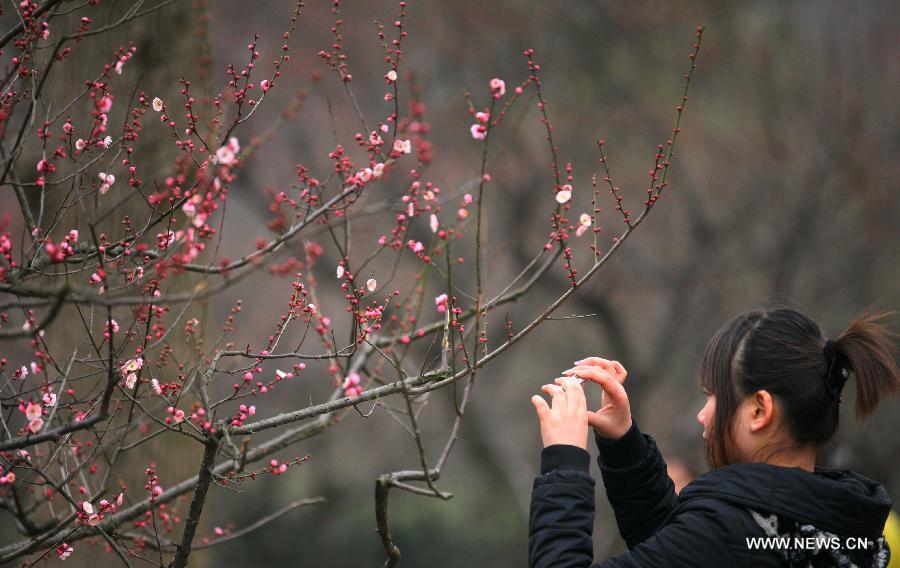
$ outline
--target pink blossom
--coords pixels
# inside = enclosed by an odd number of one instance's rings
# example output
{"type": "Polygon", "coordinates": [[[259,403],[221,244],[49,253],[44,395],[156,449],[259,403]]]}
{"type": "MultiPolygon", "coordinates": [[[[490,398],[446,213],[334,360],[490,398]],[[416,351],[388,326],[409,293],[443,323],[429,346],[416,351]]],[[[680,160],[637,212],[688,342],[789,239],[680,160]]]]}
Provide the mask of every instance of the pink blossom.
{"type": "Polygon", "coordinates": [[[176,409],[173,415],[176,423],[183,421],[185,417],[185,413],[184,411],[180,409],[176,409]]]}
{"type": "Polygon", "coordinates": [[[97,104],[97,110],[101,113],[107,113],[111,110],[112,104],[112,97],[109,95],[104,95],[97,104]]]}
{"type": "Polygon", "coordinates": [[[440,226],[440,223],[438,218],[436,214],[431,214],[429,219],[431,231],[435,234],[437,232],[440,226]]]}
{"type": "Polygon", "coordinates": [[[70,545],[66,543],[61,543],[56,549],[56,551],[60,560],[65,560],[73,553],[75,549],[70,545]]]}
{"type": "Polygon", "coordinates": [[[370,292],[374,292],[377,287],[377,281],[373,278],[369,278],[366,283],[366,287],[370,292]]]}
{"type": "Polygon", "coordinates": [[[459,208],[457,212],[457,215],[459,219],[464,219],[469,216],[468,215],[468,210],[464,208],[459,208]]]}
{"type": "Polygon", "coordinates": [[[103,144],[104,148],[109,148],[112,143],[112,140],[111,136],[106,136],[102,141],[102,146],[103,144]]]}
{"type": "Polygon", "coordinates": [[[444,293],[434,298],[435,302],[436,308],[439,313],[443,313],[446,311],[448,304],[448,297],[446,293],[444,293]]]}
{"type": "Polygon", "coordinates": [[[396,139],[393,144],[393,150],[400,153],[405,154],[410,154],[412,149],[410,140],[404,140],[396,139]]]}
{"type": "Polygon", "coordinates": [[[356,372],[351,372],[345,379],[342,385],[345,396],[346,396],[352,399],[356,398],[364,391],[360,385],[360,375],[356,372]]]}
{"type": "Polygon", "coordinates": [[[482,140],[486,138],[487,133],[487,129],[483,124],[475,124],[471,125],[470,130],[471,135],[474,139],[478,140],[482,140]]]}
{"type": "Polygon", "coordinates": [[[123,374],[137,371],[141,369],[144,363],[143,359],[140,357],[128,359],[125,364],[120,367],[120,370],[123,374]]]}
{"type": "Polygon", "coordinates": [[[345,269],[343,265],[338,265],[336,271],[336,277],[339,279],[343,278],[343,277],[345,273],[345,269]]]}
{"type": "Polygon", "coordinates": [[[151,385],[152,389],[157,396],[162,395],[162,390],[157,379],[155,379],[155,378],[151,380],[151,385]]]}
{"type": "Polygon", "coordinates": [[[66,134],[72,134],[74,128],[71,122],[67,121],[63,126],[63,129],[66,134]]]}
{"type": "Polygon", "coordinates": [[[84,150],[84,149],[86,145],[85,141],[80,138],[76,140],[75,145],[76,150],[80,151],[84,150]]]}
{"type": "Polygon", "coordinates": [[[486,124],[489,120],[490,116],[489,112],[484,111],[482,112],[476,112],[475,116],[477,121],[482,124],[486,124]]]}
{"type": "Polygon", "coordinates": [[[39,433],[43,426],[44,422],[42,418],[39,417],[34,419],[29,422],[27,428],[31,433],[35,434],[39,433]]]}
{"type": "Polygon", "coordinates": [[[152,106],[153,110],[157,112],[161,112],[164,108],[164,104],[163,100],[158,97],[155,97],[152,102],[152,106]]]}
{"type": "Polygon", "coordinates": [[[269,80],[263,80],[260,82],[260,86],[261,90],[265,93],[266,92],[271,88],[271,84],[269,80]]]}
{"type": "Polygon", "coordinates": [[[467,205],[471,204],[473,201],[473,197],[470,193],[466,193],[463,197],[463,202],[466,206],[467,205]]]}
{"type": "Polygon", "coordinates": [[[48,392],[43,395],[42,399],[44,406],[48,407],[52,407],[56,405],[57,398],[56,393],[48,392]]]}
{"type": "Polygon", "coordinates": [[[133,389],[136,383],[137,379],[137,373],[129,373],[126,378],[125,381],[126,388],[133,389]]]}
{"type": "Polygon", "coordinates": [[[494,95],[494,96],[498,98],[505,95],[506,90],[505,83],[502,79],[496,78],[492,78],[489,83],[490,88],[494,95]]]}
{"type": "Polygon", "coordinates": [[[396,81],[398,77],[398,75],[396,71],[392,69],[385,76],[385,78],[388,83],[392,83],[396,81]]]}
{"type": "Polygon", "coordinates": [[[373,177],[377,179],[378,178],[382,177],[382,176],[384,172],[385,165],[382,163],[377,163],[372,169],[373,177]]]}
{"type": "Polygon", "coordinates": [[[32,402],[29,402],[25,409],[25,413],[26,417],[29,421],[37,419],[42,416],[42,409],[40,405],[32,402]]]}
{"type": "Polygon", "coordinates": [[[571,198],[572,194],[572,186],[568,184],[561,186],[561,190],[557,192],[555,197],[557,202],[560,204],[564,204],[568,202],[571,198]]]}
{"type": "Polygon", "coordinates": [[[103,182],[100,186],[100,194],[102,195],[106,193],[112,185],[112,184],[116,183],[116,177],[112,174],[108,174],[101,172],[96,176],[103,182]]]}

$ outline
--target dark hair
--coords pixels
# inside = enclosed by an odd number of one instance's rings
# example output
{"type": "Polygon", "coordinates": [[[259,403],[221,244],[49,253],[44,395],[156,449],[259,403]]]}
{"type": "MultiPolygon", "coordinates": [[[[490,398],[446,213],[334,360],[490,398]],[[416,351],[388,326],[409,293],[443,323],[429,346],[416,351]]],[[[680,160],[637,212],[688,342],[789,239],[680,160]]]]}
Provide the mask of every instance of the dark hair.
{"type": "MultiPolygon", "coordinates": [[[[772,309],[751,311],[735,317],[716,332],[707,345],[700,363],[699,380],[704,390],[716,397],[713,422],[707,433],[706,453],[711,467],[726,465],[730,461],[728,449],[733,446],[733,420],[735,412],[744,398],[760,390],[767,390],[781,407],[792,447],[823,444],[833,436],[838,428],[840,399],[827,387],[826,378],[830,361],[825,353],[826,338],[817,322],[794,309],[780,307],[772,309]]],[[[868,308],[861,313],[840,336],[833,340],[835,349],[855,380],[857,388],[855,409],[857,417],[865,417],[873,412],[882,396],[896,392],[900,387],[900,371],[892,353],[897,335],[880,322],[893,312],[875,313],[868,308]]]]}

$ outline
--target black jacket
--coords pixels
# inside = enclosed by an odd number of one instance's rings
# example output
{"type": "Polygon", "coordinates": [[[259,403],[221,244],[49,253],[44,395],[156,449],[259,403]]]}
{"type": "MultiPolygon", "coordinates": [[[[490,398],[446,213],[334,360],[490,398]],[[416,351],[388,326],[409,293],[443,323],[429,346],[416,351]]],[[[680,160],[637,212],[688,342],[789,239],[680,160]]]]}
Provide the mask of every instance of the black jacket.
{"type": "Polygon", "coordinates": [[[534,568],[693,567],[834,566],[887,567],[890,553],[881,533],[892,504],[883,486],[851,471],[817,468],[815,472],[758,463],[738,464],[714,469],[686,486],[678,496],[653,438],[640,432],[635,424],[623,438],[611,441],[595,436],[600,453],[597,462],[622,536],[629,550],[621,555],[593,565],[594,481],[589,472],[590,454],[581,447],[554,444],[541,451],[541,473],[534,481],[529,522],[529,567],[534,568]]]}

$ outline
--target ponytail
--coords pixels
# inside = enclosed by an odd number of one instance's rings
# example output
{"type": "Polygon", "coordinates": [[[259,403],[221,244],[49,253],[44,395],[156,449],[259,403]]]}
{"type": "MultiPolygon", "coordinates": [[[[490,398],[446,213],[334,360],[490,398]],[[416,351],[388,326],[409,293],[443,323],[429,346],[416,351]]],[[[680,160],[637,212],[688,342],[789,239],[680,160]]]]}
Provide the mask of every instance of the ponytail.
{"type": "Polygon", "coordinates": [[[851,375],[855,378],[857,389],[855,408],[857,417],[862,418],[872,414],[881,399],[900,390],[900,370],[893,355],[896,337],[900,337],[880,322],[895,312],[876,313],[870,308],[863,311],[834,342],[836,348],[846,356],[851,365],[851,375]]]}

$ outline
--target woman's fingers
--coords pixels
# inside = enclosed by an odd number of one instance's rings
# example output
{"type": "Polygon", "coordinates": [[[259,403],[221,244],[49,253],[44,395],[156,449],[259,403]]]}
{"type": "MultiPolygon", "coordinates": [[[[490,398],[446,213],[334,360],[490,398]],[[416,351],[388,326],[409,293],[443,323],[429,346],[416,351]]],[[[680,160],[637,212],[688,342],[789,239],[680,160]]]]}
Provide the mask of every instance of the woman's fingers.
{"type": "Polygon", "coordinates": [[[563,373],[567,375],[573,375],[577,374],[578,376],[599,384],[609,398],[610,402],[615,405],[627,404],[628,402],[626,391],[620,382],[614,378],[610,373],[595,367],[578,366],[563,373]]]}
{"type": "Polygon", "coordinates": [[[571,411],[585,411],[587,407],[586,399],[583,388],[580,381],[573,377],[560,377],[553,381],[565,391],[568,409],[571,411]]]}
{"type": "Polygon", "coordinates": [[[542,423],[549,415],[551,411],[549,406],[547,402],[542,397],[538,395],[534,395],[531,399],[532,404],[534,405],[539,419],[542,423]]]}
{"type": "Polygon", "coordinates": [[[588,357],[573,363],[577,366],[595,366],[603,368],[612,374],[614,378],[620,382],[624,382],[627,376],[627,372],[623,366],[618,361],[605,359],[598,357],[588,357]]]}

